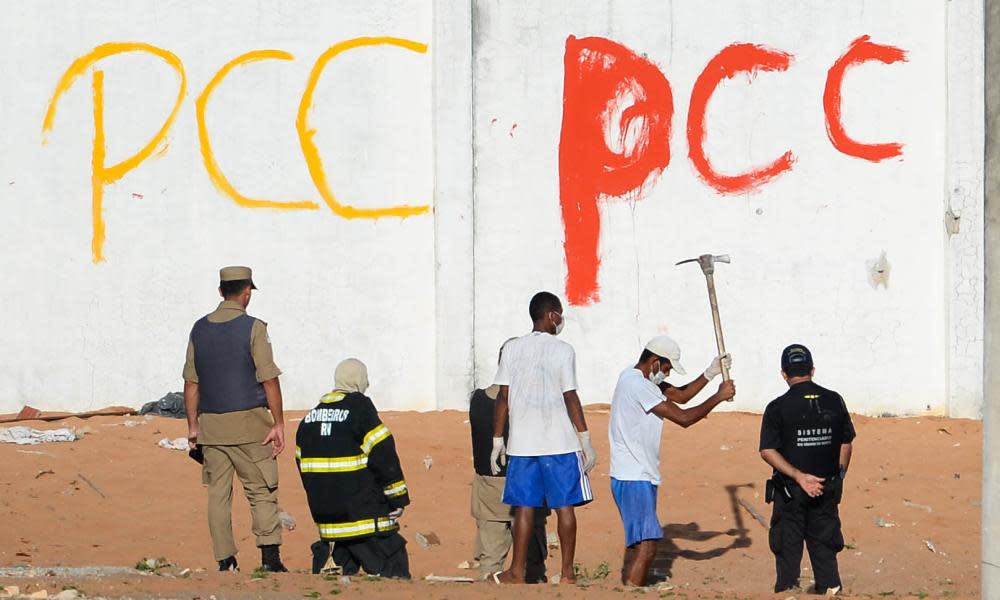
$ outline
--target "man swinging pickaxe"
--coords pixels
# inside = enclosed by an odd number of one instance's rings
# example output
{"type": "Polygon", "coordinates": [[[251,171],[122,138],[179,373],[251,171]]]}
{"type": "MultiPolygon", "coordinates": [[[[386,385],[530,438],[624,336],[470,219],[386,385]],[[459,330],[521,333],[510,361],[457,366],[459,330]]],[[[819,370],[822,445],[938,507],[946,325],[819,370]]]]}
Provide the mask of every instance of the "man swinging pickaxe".
{"type": "MultiPolygon", "coordinates": [[[[716,262],[730,263],[730,255],[718,255],[704,254],[698,257],[680,261],[676,265],[692,262],[698,262],[706,278],[709,298],[716,338],[718,353],[721,357],[726,355],[725,345],[723,335],[714,281],[714,266],[716,262]]],[[[729,365],[727,360],[721,364],[723,381],[730,381],[729,365]]]]}

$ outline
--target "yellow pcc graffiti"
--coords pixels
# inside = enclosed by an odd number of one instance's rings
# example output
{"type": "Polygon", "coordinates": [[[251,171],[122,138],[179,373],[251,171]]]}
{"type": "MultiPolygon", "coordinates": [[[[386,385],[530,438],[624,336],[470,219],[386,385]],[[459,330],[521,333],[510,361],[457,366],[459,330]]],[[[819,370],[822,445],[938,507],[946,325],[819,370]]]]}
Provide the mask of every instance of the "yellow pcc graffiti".
{"type": "MultiPolygon", "coordinates": [[[[43,124],[43,144],[47,143],[47,135],[53,127],[59,99],[87,69],[106,57],[132,52],[146,52],[161,59],[178,73],[180,83],[175,104],[160,129],[146,145],[132,156],[114,165],[106,166],[106,142],[104,126],[104,71],[94,68],[92,81],[93,99],[94,137],[92,155],[92,217],[93,223],[92,256],[95,263],[104,261],[103,245],[106,237],[103,207],[103,194],[106,186],[119,180],[151,156],[162,142],[163,146],[155,155],[160,156],[167,150],[166,137],[177,116],[186,92],[186,77],[182,61],[169,51],[141,42],[104,43],[73,62],[59,81],[48,106],[43,124]]],[[[428,213],[430,205],[401,205],[371,208],[361,208],[340,202],[332,191],[318,148],[313,139],[318,130],[310,127],[309,118],[317,85],[327,65],[339,55],[352,49],[383,45],[394,46],[422,54],[427,52],[427,44],[395,37],[362,37],[341,42],[330,47],[318,58],[312,69],[299,105],[296,126],[302,152],[313,182],[324,201],[334,214],[347,219],[393,217],[403,218],[428,213]]],[[[213,92],[234,69],[262,60],[295,60],[291,54],[282,50],[266,49],[245,53],[227,63],[214,75],[196,100],[195,106],[200,150],[204,166],[215,187],[239,206],[256,209],[261,208],[283,210],[316,210],[320,206],[312,200],[287,201],[252,198],[240,193],[224,174],[214,155],[206,119],[207,106],[213,92]]]]}

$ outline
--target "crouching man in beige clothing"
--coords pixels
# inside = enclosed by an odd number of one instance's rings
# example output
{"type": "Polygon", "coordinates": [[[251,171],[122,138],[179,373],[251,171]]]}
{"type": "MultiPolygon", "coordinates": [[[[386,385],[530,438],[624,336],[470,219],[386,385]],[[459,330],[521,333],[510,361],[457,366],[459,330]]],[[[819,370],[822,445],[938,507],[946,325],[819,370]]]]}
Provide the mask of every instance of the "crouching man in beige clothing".
{"type": "MultiPolygon", "coordinates": [[[[501,469],[499,475],[493,475],[490,466],[490,455],[493,443],[495,402],[500,386],[474,390],[470,400],[469,419],[471,430],[475,475],[472,482],[471,513],[477,524],[474,557],[479,563],[480,578],[484,579],[503,569],[512,544],[513,507],[503,504],[502,498],[506,477],[505,468],[501,469]]],[[[547,556],[546,518],[550,512],[548,508],[538,508],[535,515],[534,528],[528,549],[528,556],[525,579],[527,583],[543,583],[547,581],[544,562],[547,556]]]]}

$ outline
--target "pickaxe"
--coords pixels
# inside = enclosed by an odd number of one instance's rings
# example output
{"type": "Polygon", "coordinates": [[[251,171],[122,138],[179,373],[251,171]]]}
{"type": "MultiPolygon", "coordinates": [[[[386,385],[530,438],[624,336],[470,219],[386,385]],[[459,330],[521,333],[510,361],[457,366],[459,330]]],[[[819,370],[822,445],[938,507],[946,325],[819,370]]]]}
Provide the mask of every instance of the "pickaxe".
{"type": "MultiPolygon", "coordinates": [[[[715,262],[730,263],[730,255],[718,255],[704,254],[699,257],[680,261],[676,265],[692,262],[698,262],[706,278],[709,298],[719,356],[726,353],[714,281],[714,266],[715,262]]],[[[721,366],[724,380],[730,380],[729,369],[724,362],[721,366]]]]}

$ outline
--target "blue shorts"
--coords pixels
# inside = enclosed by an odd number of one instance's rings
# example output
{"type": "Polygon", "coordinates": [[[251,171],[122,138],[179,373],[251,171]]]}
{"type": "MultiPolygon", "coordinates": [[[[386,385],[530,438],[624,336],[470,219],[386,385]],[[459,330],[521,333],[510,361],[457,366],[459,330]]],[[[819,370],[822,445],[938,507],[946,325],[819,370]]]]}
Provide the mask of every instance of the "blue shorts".
{"type": "Polygon", "coordinates": [[[618,480],[611,477],[611,489],[625,528],[626,546],[632,546],[646,540],[660,540],[663,536],[662,528],[658,520],[656,509],[657,486],[648,481],[618,480]]]}
{"type": "Polygon", "coordinates": [[[579,506],[594,500],[588,477],[583,469],[583,460],[581,451],[557,455],[531,456],[509,456],[502,503],[512,506],[561,508],[568,506],[579,506]]]}

